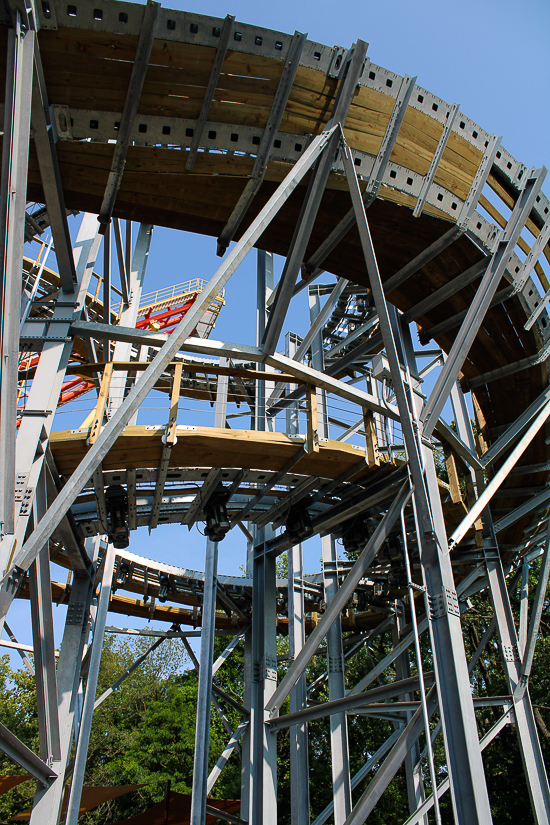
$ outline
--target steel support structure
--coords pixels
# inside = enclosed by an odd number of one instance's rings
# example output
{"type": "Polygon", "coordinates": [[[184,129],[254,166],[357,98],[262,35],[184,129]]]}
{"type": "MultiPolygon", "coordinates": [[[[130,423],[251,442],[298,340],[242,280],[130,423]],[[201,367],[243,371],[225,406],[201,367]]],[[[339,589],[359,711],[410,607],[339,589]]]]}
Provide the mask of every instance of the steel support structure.
{"type": "MultiPolygon", "coordinates": [[[[550,530],[540,538],[537,510],[548,501],[547,489],[532,489],[527,500],[492,519],[490,507],[511,472],[527,472],[521,462],[550,416],[548,388],[482,450],[458,378],[490,308],[524,287],[550,236],[550,223],[532,220],[546,170],[523,170],[516,180],[517,198],[504,230],[483,247],[483,257],[400,314],[386,298],[470,229],[471,218],[498,157],[499,139],[489,137],[456,223],[382,283],[366,213],[383,185],[417,79],[401,79],[368,180],[361,183],[343,128],[366,66],[366,44],[359,40],[348,52],[335,48],[330,76],[338,82],[329,119],[313,137],[170,335],[135,330],[153,227],[141,223],[133,252],[131,220],[127,220],[125,246],[118,217],[113,222],[122,290],[121,313],[113,324],[110,227],[161,12],[151,1],[141,12],[137,49],[99,217],[85,215],[71,254],[53,117],[36,43],[33,16],[18,6],[9,35],[0,203],[1,301],[0,461],[4,474],[0,511],[0,620],[28,587],[32,627],[37,708],[41,755],[33,754],[10,730],[0,729],[0,748],[38,779],[31,824],[58,825],[66,778],[71,777],[66,823],[77,822],[94,709],[168,636],[181,636],[199,674],[191,823],[201,825],[213,811],[207,798],[234,751],[241,755],[241,819],[223,814],[228,821],[277,824],[277,734],[289,728],[292,825],[310,825],[311,811],[308,752],[308,722],[328,717],[331,751],[326,770],[333,800],[314,816],[317,825],[332,817],[336,825],[363,825],[398,772],[404,765],[410,814],[406,825],[427,825],[431,808],[440,823],[438,799],[450,789],[456,825],[490,825],[492,818],[481,754],[507,723],[515,725],[536,825],[550,822],[550,792],[528,687],[550,571],[550,530]],[[297,449],[264,475],[243,465],[227,482],[221,466],[206,467],[177,520],[191,529],[222,484],[233,509],[227,526],[239,526],[247,538],[246,576],[237,584],[218,575],[218,543],[207,539],[205,573],[193,578],[193,597],[200,605],[200,630],[149,631],[161,635],[101,697],[95,699],[107,616],[127,578],[143,585],[145,606],[153,578],[163,599],[175,597],[187,570],[145,559],[143,579],[133,578],[136,559],[98,537],[84,541],[73,507],[84,489],[96,493],[94,521],[103,534],[113,528],[105,490],[113,481],[103,462],[154,387],[171,377],[171,410],[158,466],[146,470],[154,488],[148,524],[155,528],[171,487],[165,487],[177,430],[177,408],[189,355],[214,371],[215,431],[227,437],[234,386],[231,369],[252,376],[245,395],[253,430],[276,436],[276,416],[286,409],[286,437],[297,449]],[[256,347],[204,340],[191,336],[211,303],[293,193],[310,176],[278,285],[274,288],[272,254],[258,253],[256,347]],[[61,286],[45,317],[31,314],[36,296],[20,314],[20,283],[30,119],[54,238],[61,286]],[[346,275],[331,284],[309,284],[310,315],[304,336],[287,333],[285,356],[275,353],[302,266],[311,277],[356,224],[370,289],[367,315],[350,314],[347,338],[335,342],[326,333],[330,318],[355,287],[346,275]],[[58,473],[50,437],[60,391],[78,336],[88,341],[89,365],[102,384],[85,455],[69,478],[58,473]],[[435,336],[459,327],[447,356],[434,354],[442,369],[426,401],[408,325],[480,279],[471,307],[431,328],[435,336]],[[448,537],[433,452],[433,432],[443,443],[450,476],[461,466],[468,511],[448,537]],[[330,174],[343,174],[351,197],[351,210],[305,260],[330,174]],[[49,556],[61,546],[72,571],[66,621],[56,670],[49,556]],[[498,635],[508,694],[472,697],[470,679],[494,633],[498,635]],[[352,777],[350,715],[392,723],[392,732],[352,777]],[[480,590],[489,594],[493,613],[468,663],[460,617],[480,590]],[[347,469],[328,478],[306,473],[324,451],[359,435],[367,440],[347,469]],[[213,683],[214,674],[241,643],[244,649],[243,703],[213,683]],[[308,532],[321,535],[323,572],[312,579],[304,574],[304,547],[290,527],[298,511],[308,532]],[[39,354],[16,440],[17,363],[20,349],[39,354]],[[104,236],[103,312],[92,322],[85,307],[102,232],[104,236]],[[214,704],[229,738],[209,774],[210,715],[214,704]],[[534,512],[530,533],[514,556],[496,537],[534,512]],[[336,540],[350,524],[360,527],[355,562],[339,557],[336,540]],[[503,708],[499,721],[479,739],[475,711],[484,706],[503,708]],[[513,276],[511,262],[526,226],[538,238],[513,276]],[[448,779],[437,787],[433,743],[442,732],[448,779]],[[354,406],[351,426],[330,416],[331,396],[354,406]],[[350,686],[348,664],[362,650],[372,665],[350,686]],[[528,566],[541,553],[539,580],[529,612],[528,566]],[[519,636],[506,581],[521,585],[519,636]],[[314,656],[326,658],[326,670],[308,685],[308,666],[314,656]],[[212,657],[216,633],[235,635],[215,663],[212,657]],[[407,598],[383,590],[398,569],[407,598]],[[288,552],[288,581],[277,581],[277,557],[288,552]],[[278,633],[286,621],[289,655],[278,655],[278,633]],[[137,351],[154,353],[152,361],[129,371],[137,351]],[[450,397],[457,428],[440,419],[450,397]],[[422,633],[426,635],[434,670],[424,667],[422,633]],[[352,793],[372,770],[375,774],[353,805],[352,793]],[[368,624],[355,624],[355,605],[363,602],[368,624]],[[308,424],[304,437],[298,429],[305,394],[308,424]],[[200,664],[187,637],[201,634],[200,664]],[[382,349],[387,366],[375,373],[373,357],[382,349]],[[221,702],[241,713],[233,728],[221,702]],[[334,419],[343,431],[338,442],[329,442],[334,419]],[[387,647],[374,655],[374,639],[387,647]],[[105,366],[94,355],[101,345],[105,366]],[[79,708],[83,675],[87,688],[79,708]]],[[[250,176],[219,238],[219,253],[226,250],[261,187],[307,40],[298,32],[289,42],[250,176]]],[[[212,68],[187,154],[187,171],[197,163],[211,108],[237,25],[229,15],[220,27],[212,68]]],[[[435,175],[460,116],[451,106],[429,168],[418,188],[413,215],[420,219],[436,189],[435,175]]],[[[127,467],[128,529],[138,527],[136,469],[127,467]]],[[[470,390],[508,374],[505,367],[469,379],[470,390]]],[[[456,472],[448,485],[453,505],[463,500],[456,472]]],[[[529,304],[527,332],[544,311],[529,304]]],[[[513,367],[542,363],[546,349],[513,367]]]]}
{"type": "Polygon", "coordinates": [[[18,362],[19,356],[19,323],[21,311],[21,288],[20,277],[24,238],[27,175],[30,134],[35,32],[23,18],[21,11],[17,7],[13,27],[8,30],[8,39],[0,195],[0,294],[2,310],[0,330],[0,416],[2,424],[0,431],[0,463],[3,475],[2,491],[0,497],[0,535],[13,534],[15,519],[15,485],[16,467],[15,448],[18,362]]]}
{"type": "MultiPolygon", "coordinates": [[[[291,819],[298,825],[309,825],[310,819],[308,738],[307,722],[289,728],[290,744],[291,800],[291,819]]],[[[288,594],[289,616],[289,656],[291,661],[298,655],[305,642],[304,586],[303,581],[303,548],[301,542],[288,550],[288,594]]],[[[290,713],[297,712],[307,707],[307,685],[304,673],[290,691],[290,713]]]]}
{"type": "Polygon", "coordinates": [[[191,815],[191,825],[204,825],[206,817],[208,768],[212,690],[213,653],[214,649],[216,595],[217,585],[218,543],[207,539],[205,571],[205,581],[202,610],[202,625],[196,723],[195,754],[194,761],[191,815]]]}
{"type": "Polygon", "coordinates": [[[250,807],[249,812],[250,820],[262,825],[277,825],[277,735],[268,727],[269,712],[266,708],[275,691],[277,683],[276,612],[276,559],[265,552],[266,527],[258,532],[253,559],[252,654],[252,671],[250,725],[250,807]]]}
{"type": "MultiPolygon", "coordinates": [[[[335,825],[342,825],[349,817],[352,807],[347,716],[345,712],[330,715],[330,730],[334,816],[335,825]]],[[[330,701],[343,698],[345,694],[344,661],[341,621],[339,615],[326,634],[326,651],[329,697],[330,701]]],[[[325,600],[328,608],[338,590],[338,563],[336,551],[336,543],[332,535],[322,537],[322,554],[325,600]]]]}
{"type": "Polygon", "coordinates": [[[78,733],[71,785],[65,822],[69,825],[76,825],[78,820],[88,747],[91,730],[103,643],[105,629],[110,600],[115,559],[114,548],[109,544],[104,555],[101,576],[101,587],[98,598],[94,624],[91,651],[89,660],[84,699],[78,733]]]}
{"type": "MultiPolygon", "coordinates": [[[[52,767],[58,776],[47,788],[37,787],[31,819],[32,825],[58,825],[65,788],[65,772],[68,767],[71,754],[77,697],[80,685],[82,660],[90,629],[90,611],[93,595],[93,578],[86,572],[76,570],[67,610],[67,615],[57,670],[57,689],[60,738],[60,755],[58,760],[52,762],[52,767]]],[[[93,561],[97,561],[97,552],[92,552],[93,561]]],[[[99,540],[95,545],[99,548],[99,540]]]]}
{"type": "Polygon", "coordinates": [[[406,366],[399,357],[355,170],[349,151],[344,145],[344,163],[369,277],[392,376],[411,478],[414,488],[415,508],[423,574],[427,596],[426,607],[431,619],[430,627],[438,684],[438,689],[452,789],[453,805],[456,820],[460,823],[490,823],[491,817],[463,644],[458,604],[447,546],[447,539],[437,486],[435,467],[431,451],[420,446],[422,436],[411,386],[406,387],[401,377],[406,366]]]}
{"type": "MultiPolygon", "coordinates": [[[[49,548],[46,544],[30,569],[29,578],[33,632],[35,677],[37,690],[38,716],[41,758],[47,762],[59,762],[61,756],[55,659],[54,630],[51,595],[49,548]]],[[[35,521],[37,522],[46,510],[46,489],[45,468],[43,468],[35,498],[35,521]]]]}

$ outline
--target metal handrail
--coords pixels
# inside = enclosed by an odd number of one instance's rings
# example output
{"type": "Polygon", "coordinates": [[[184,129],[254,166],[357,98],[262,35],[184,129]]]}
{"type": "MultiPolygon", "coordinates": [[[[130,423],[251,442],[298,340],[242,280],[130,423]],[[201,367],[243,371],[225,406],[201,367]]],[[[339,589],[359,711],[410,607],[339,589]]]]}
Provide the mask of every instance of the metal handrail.
{"type": "MultiPolygon", "coordinates": [[[[191,293],[202,292],[206,286],[208,282],[199,278],[163,288],[147,294],[142,295],[140,301],[140,308],[147,307],[170,299],[179,296],[191,293]]],[[[215,298],[223,300],[224,296],[224,290],[222,289],[215,298]]]]}

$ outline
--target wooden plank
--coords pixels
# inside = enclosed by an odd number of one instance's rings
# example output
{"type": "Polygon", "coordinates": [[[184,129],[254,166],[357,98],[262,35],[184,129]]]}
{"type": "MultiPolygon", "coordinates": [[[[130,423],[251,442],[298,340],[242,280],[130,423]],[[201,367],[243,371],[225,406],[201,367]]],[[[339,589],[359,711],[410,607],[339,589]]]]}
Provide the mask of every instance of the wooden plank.
{"type": "Polygon", "coordinates": [[[306,388],[307,427],[307,450],[309,454],[315,453],[319,452],[318,415],[317,402],[317,391],[315,386],[307,385],[306,388]]]}
{"type": "Polygon", "coordinates": [[[376,431],[376,423],[372,411],[365,409],[363,411],[364,426],[366,437],[366,449],[367,459],[369,467],[380,466],[380,457],[378,449],[378,443],[376,431]]]}
{"type": "Polygon", "coordinates": [[[87,444],[90,446],[94,444],[100,434],[103,423],[103,419],[109,392],[110,385],[113,373],[113,365],[112,362],[105,365],[100,389],[93,419],[92,420],[87,440],[87,444]]]}
{"type": "Polygon", "coordinates": [[[472,392],[471,394],[472,398],[476,428],[475,436],[477,452],[480,457],[484,455],[488,451],[487,434],[487,423],[481,407],[477,398],[476,393],[472,392]]]}
{"type": "MultiPolygon", "coordinates": [[[[177,443],[173,448],[170,463],[172,467],[227,467],[279,471],[296,452],[296,441],[283,434],[258,432],[245,430],[216,430],[197,426],[195,430],[177,430],[177,443]]],[[[128,426],[103,462],[104,471],[118,469],[137,469],[157,466],[162,448],[162,439],[165,429],[149,430],[144,427],[128,426]]],[[[299,473],[334,479],[356,464],[363,451],[341,442],[320,442],[318,451],[306,456],[301,462],[299,473]]],[[[65,431],[52,434],[52,450],[60,473],[70,475],[87,451],[86,433],[65,431]]]]}
{"type": "Polygon", "coordinates": [[[451,498],[453,504],[459,504],[463,502],[454,453],[448,444],[443,445],[446,467],[448,475],[451,498]]]}
{"type": "MultiPolygon", "coordinates": [[[[56,31],[40,30],[39,39],[41,53],[47,58],[48,53],[67,54],[76,67],[81,56],[99,58],[112,62],[133,61],[137,44],[137,35],[123,35],[80,29],[63,28],[56,31]]],[[[170,69],[175,68],[199,68],[212,67],[215,53],[215,47],[159,39],[155,39],[151,53],[150,64],[170,69]]],[[[227,55],[224,70],[233,75],[238,76],[278,80],[284,65],[284,60],[237,52],[229,51],[227,55]]]]}
{"type": "Polygon", "coordinates": [[[175,364],[172,384],[172,388],[170,406],[170,412],[166,435],[166,445],[173,445],[176,441],[178,408],[180,395],[181,384],[183,364],[180,362],[175,364]]]}

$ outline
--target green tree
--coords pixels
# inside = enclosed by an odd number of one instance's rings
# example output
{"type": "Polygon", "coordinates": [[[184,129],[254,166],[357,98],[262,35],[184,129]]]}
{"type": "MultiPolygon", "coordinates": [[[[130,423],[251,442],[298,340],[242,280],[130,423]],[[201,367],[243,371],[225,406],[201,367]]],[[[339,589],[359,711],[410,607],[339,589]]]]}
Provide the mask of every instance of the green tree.
{"type": "MultiPolygon", "coordinates": [[[[10,657],[6,655],[0,657],[0,722],[17,735],[19,739],[36,753],[39,753],[38,724],[36,710],[36,692],[34,679],[25,668],[15,669],[10,666],[10,657]]],[[[27,807],[32,804],[36,785],[32,779],[17,786],[0,797],[0,821],[4,822],[27,807]]],[[[0,752],[0,771],[2,776],[15,775],[24,775],[26,772],[0,752]]]]}

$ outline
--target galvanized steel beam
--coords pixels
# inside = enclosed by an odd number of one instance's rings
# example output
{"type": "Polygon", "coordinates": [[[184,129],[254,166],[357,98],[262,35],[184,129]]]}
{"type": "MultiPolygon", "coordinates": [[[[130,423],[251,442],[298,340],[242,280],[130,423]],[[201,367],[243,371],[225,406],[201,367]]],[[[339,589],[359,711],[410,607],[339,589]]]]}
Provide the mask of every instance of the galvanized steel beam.
{"type": "Polygon", "coordinates": [[[423,183],[421,191],[417,199],[413,213],[414,217],[419,217],[422,213],[431,186],[434,180],[449,138],[452,131],[455,119],[458,112],[459,104],[453,103],[448,113],[446,121],[433,157],[423,183]]]}
{"type": "MultiPolygon", "coordinates": [[[[343,825],[351,810],[352,804],[347,717],[345,711],[330,715],[330,731],[332,778],[335,825],[343,825]]],[[[329,695],[329,703],[344,698],[346,692],[345,685],[341,618],[339,614],[326,633],[326,649],[329,695]]],[[[322,553],[325,602],[328,607],[338,591],[339,582],[338,575],[338,565],[335,538],[330,534],[322,537],[322,553]]]]}
{"type": "Polygon", "coordinates": [[[143,18],[124,107],[119,125],[117,142],[115,146],[108,181],[105,189],[98,219],[103,228],[110,223],[114,208],[116,199],[122,180],[133,122],[137,112],[155,35],[156,24],[160,9],[160,4],[151,0],[147,0],[147,4],[144,8],[143,18]]]}
{"type": "Polygon", "coordinates": [[[51,227],[60,279],[63,292],[69,294],[74,293],[77,280],[61,178],[55,145],[56,140],[54,123],[53,125],[39,50],[36,46],[34,57],[34,85],[32,103],[32,124],[34,144],[39,166],[42,185],[51,227]]]}
{"type": "Polygon", "coordinates": [[[218,240],[218,255],[222,255],[238,230],[243,218],[255,197],[262,183],[269,160],[273,150],[273,142],[279,128],[300,61],[301,56],[306,40],[306,35],[296,31],[288,48],[285,64],[264,130],[258,147],[256,159],[249,179],[235,207],[218,240]]]}
{"type": "Polygon", "coordinates": [[[93,636],[86,683],[86,689],[80,722],[72,775],[72,779],[65,821],[67,825],[76,825],[80,814],[80,804],[95,701],[95,697],[99,672],[107,614],[110,601],[115,558],[115,552],[112,545],[108,545],[105,554],[101,579],[101,588],[98,601],[93,631],[93,636]]]}
{"type": "Polygon", "coordinates": [[[215,57],[210,76],[205,92],[200,113],[193,131],[193,135],[185,167],[188,172],[192,171],[198,150],[200,146],[203,133],[219,79],[232,32],[235,18],[233,15],[227,15],[224,20],[220,35],[215,57]]]}
{"type": "MultiPolygon", "coordinates": [[[[446,550],[446,535],[432,455],[425,447],[420,455],[421,432],[417,416],[416,404],[410,384],[406,389],[402,379],[402,367],[382,285],[354,165],[347,145],[343,141],[342,150],[345,170],[356,215],[361,242],[393,381],[411,478],[414,488],[415,513],[420,545],[420,555],[430,610],[430,626],[444,728],[447,757],[452,780],[455,817],[460,824],[491,823],[491,816],[475,723],[475,719],[464,652],[457,599],[449,556],[446,550]]],[[[366,798],[352,814],[347,825],[360,821],[359,817],[372,809],[370,805],[375,796],[378,782],[376,777],[369,787],[366,798]]]]}
{"type": "Polygon", "coordinates": [[[38,780],[44,786],[48,786],[52,780],[56,778],[56,773],[31,750],[0,722],[0,750],[4,752],[9,758],[38,780]]]}
{"type": "Polygon", "coordinates": [[[310,180],[282,274],[275,293],[270,315],[262,343],[264,352],[271,355],[275,352],[284,321],[292,297],[297,276],[301,266],[333,162],[333,155],[337,145],[338,137],[335,126],[341,128],[344,124],[362,71],[368,45],[359,39],[352,49],[346,65],[346,70],[339,86],[336,99],[329,120],[321,134],[331,135],[323,154],[320,158],[310,180]]]}
{"type": "Polygon", "coordinates": [[[23,254],[28,161],[35,38],[35,30],[25,27],[28,21],[18,8],[15,12],[15,26],[7,31],[7,57],[0,196],[0,296],[2,313],[0,319],[0,416],[2,424],[0,431],[0,464],[4,476],[0,497],[0,536],[15,533],[15,490],[16,462],[15,453],[18,362],[19,354],[19,326],[21,310],[21,262],[23,254]]]}
{"type": "Polygon", "coordinates": [[[208,767],[210,732],[213,658],[217,583],[218,543],[207,539],[203,604],[202,609],[202,625],[199,676],[197,704],[196,727],[190,824],[195,825],[204,825],[206,818],[208,767]]]}

